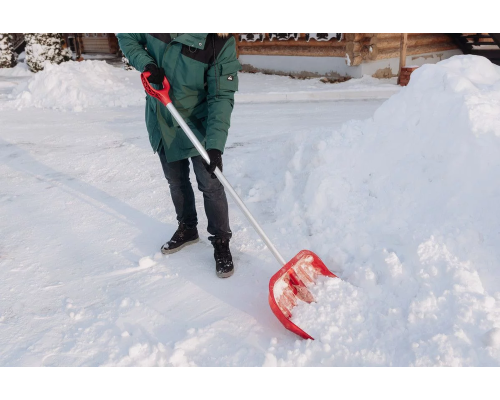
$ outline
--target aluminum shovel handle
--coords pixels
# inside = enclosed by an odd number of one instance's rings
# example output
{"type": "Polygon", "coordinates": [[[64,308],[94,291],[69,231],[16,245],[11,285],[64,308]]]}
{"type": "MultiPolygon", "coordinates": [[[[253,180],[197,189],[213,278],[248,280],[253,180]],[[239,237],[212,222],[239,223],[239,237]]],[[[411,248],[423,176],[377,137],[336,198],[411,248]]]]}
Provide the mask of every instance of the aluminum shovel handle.
{"type": "MultiPolygon", "coordinates": [[[[156,98],[165,105],[171,114],[183,130],[205,161],[210,165],[210,159],[208,154],[203,146],[178,112],[172,103],[168,93],[170,86],[165,76],[163,83],[163,89],[159,90],[152,88],[148,80],[150,73],[146,72],[141,74],[141,79],[147,93],[156,98]]],[[[238,195],[219,169],[217,167],[214,173],[224,187],[231,195],[236,203],[269,249],[280,264],[283,266],[287,263],[275,247],[238,195]]]]}

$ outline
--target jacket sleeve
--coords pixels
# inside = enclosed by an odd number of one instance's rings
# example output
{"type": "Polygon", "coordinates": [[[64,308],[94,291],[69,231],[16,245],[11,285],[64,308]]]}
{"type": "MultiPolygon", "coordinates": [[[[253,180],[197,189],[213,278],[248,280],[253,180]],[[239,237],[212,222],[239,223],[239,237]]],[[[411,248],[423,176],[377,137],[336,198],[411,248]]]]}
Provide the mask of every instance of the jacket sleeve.
{"type": "Polygon", "coordinates": [[[156,63],[149,53],[145,50],[146,42],[146,37],[144,33],[116,33],[120,48],[133,67],[140,72],[143,72],[146,65],[152,63],[156,65],[156,63]]]}
{"type": "Polygon", "coordinates": [[[226,142],[230,125],[230,119],[234,104],[234,95],[238,88],[238,79],[237,72],[242,69],[236,55],[235,39],[232,36],[226,43],[218,56],[216,61],[210,66],[207,72],[207,79],[208,93],[207,97],[208,109],[206,139],[206,149],[217,149],[223,152],[226,142]]]}

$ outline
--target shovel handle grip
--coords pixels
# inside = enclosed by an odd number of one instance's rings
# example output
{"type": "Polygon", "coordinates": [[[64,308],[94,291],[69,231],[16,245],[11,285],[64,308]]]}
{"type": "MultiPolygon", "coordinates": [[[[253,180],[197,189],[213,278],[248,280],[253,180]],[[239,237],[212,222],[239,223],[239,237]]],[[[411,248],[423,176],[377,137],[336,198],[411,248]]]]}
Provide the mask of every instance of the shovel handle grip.
{"type": "Polygon", "coordinates": [[[162,84],[163,88],[158,90],[153,88],[147,78],[152,74],[147,71],[142,73],[141,74],[141,80],[145,90],[147,94],[158,99],[162,104],[166,106],[168,104],[172,102],[169,96],[170,85],[168,80],[165,75],[162,84]]]}

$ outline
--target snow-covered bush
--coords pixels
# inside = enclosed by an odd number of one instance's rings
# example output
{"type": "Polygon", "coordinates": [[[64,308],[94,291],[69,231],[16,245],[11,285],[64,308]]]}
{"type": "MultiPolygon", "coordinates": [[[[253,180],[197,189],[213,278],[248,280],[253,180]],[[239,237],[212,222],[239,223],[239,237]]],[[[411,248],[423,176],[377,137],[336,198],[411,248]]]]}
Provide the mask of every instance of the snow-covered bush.
{"type": "Polygon", "coordinates": [[[128,59],[125,56],[121,50],[119,52],[120,57],[121,55],[121,60],[124,65],[124,69],[127,70],[134,70],[134,67],[130,64],[128,59]]]}
{"type": "Polygon", "coordinates": [[[17,58],[13,48],[12,41],[12,37],[7,33],[0,33],[0,68],[13,68],[16,64],[17,58]]]}
{"type": "Polygon", "coordinates": [[[71,50],[62,48],[62,35],[59,33],[25,33],[26,43],[26,62],[31,70],[34,72],[42,71],[45,63],[58,64],[71,59],[71,50]]]}
{"type": "Polygon", "coordinates": [[[63,38],[62,37],[61,42],[63,46],[62,51],[63,62],[65,62],[69,61],[73,59],[73,54],[71,50],[63,38]]]}

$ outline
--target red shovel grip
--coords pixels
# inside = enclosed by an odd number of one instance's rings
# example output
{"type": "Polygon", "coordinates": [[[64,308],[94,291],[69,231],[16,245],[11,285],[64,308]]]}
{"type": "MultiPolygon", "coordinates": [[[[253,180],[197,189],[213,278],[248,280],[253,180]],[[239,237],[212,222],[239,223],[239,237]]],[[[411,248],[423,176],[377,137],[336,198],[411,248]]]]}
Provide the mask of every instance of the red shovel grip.
{"type": "Polygon", "coordinates": [[[165,75],[163,82],[163,89],[158,90],[153,88],[147,78],[152,74],[148,71],[141,73],[141,80],[145,90],[147,94],[158,99],[160,102],[166,106],[169,103],[171,103],[171,100],[169,96],[170,85],[168,80],[165,75]]]}

